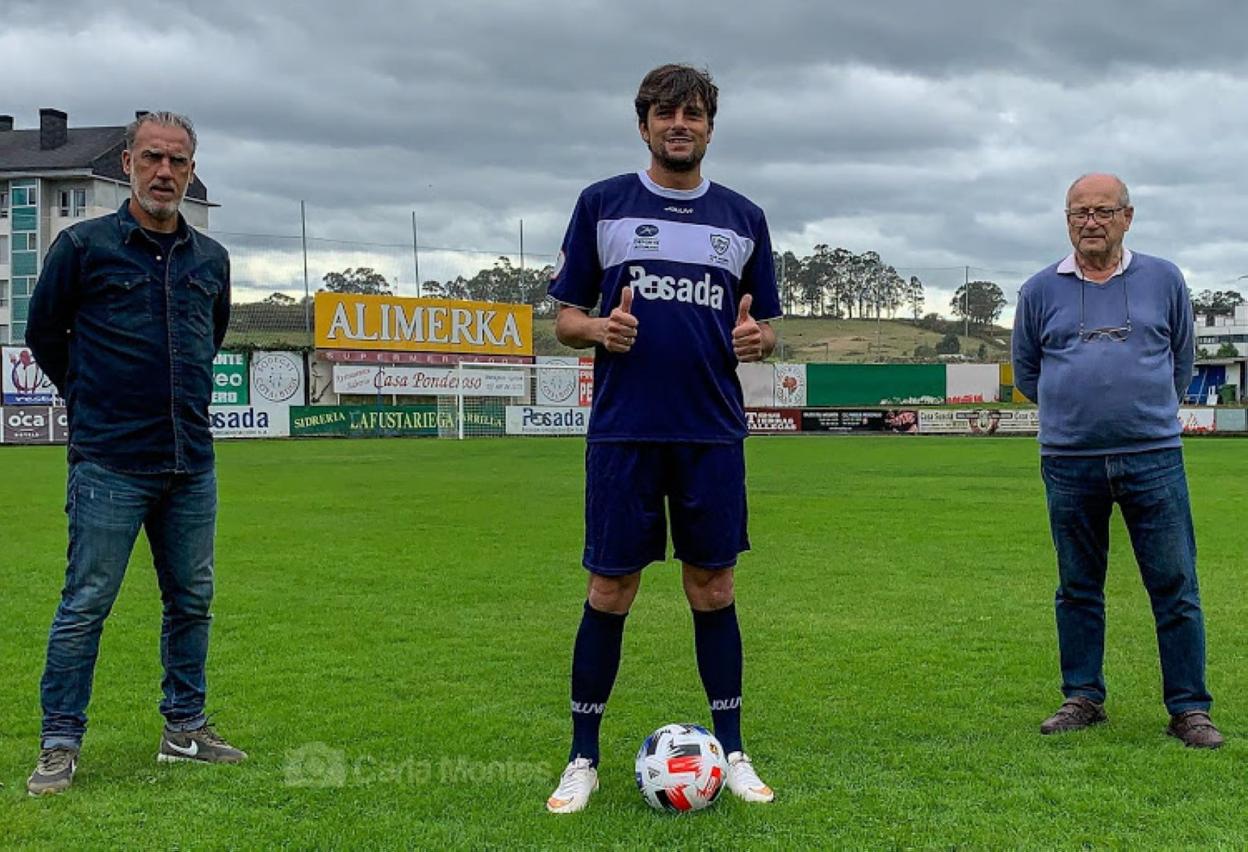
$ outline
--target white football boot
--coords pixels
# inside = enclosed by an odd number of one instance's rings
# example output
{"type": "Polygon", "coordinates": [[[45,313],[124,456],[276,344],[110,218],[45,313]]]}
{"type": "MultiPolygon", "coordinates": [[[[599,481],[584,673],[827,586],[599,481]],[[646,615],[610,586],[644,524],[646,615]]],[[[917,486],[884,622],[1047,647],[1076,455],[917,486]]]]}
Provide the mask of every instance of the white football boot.
{"type": "Polygon", "coordinates": [[[750,758],[740,750],[729,754],[727,759],[728,765],[727,784],[730,791],[741,799],[748,802],[769,803],[775,800],[774,791],[761,780],[752,765],[750,758]]]}
{"type": "Polygon", "coordinates": [[[546,805],[547,810],[552,813],[570,813],[577,812],[585,808],[592,793],[598,789],[598,775],[589,758],[579,757],[569,763],[562,774],[558,787],[547,800],[546,805]]]}

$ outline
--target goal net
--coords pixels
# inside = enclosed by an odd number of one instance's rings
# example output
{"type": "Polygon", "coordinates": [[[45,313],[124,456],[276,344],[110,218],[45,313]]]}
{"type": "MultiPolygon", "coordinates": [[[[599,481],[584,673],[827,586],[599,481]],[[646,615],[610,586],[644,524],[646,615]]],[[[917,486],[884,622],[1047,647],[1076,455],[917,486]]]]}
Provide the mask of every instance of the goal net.
{"type": "Polygon", "coordinates": [[[459,439],[500,436],[584,436],[588,424],[593,380],[592,359],[560,358],[533,364],[509,364],[460,362],[455,369],[455,395],[439,396],[439,436],[459,439]]]}

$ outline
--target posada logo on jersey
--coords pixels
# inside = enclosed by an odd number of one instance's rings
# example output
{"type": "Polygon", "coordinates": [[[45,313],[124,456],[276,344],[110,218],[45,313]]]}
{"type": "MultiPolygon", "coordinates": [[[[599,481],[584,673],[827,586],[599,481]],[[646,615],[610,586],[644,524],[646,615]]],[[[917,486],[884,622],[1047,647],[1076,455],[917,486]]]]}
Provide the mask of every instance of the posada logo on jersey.
{"type": "Polygon", "coordinates": [[[697,280],[648,274],[645,268],[639,265],[629,265],[629,272],[634,293],[648,300],[674,301],[708,307],[717,310],[722,309],[724,302],[724,289],[721,284],[713,283],[709,272],[697,280]]]}

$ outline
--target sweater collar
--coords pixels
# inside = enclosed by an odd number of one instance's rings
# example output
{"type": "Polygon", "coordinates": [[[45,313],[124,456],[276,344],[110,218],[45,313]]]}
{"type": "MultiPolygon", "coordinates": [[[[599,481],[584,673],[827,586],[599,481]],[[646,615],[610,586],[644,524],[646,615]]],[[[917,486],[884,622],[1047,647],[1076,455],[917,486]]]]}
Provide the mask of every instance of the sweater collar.
{"type": "MultiPolygon", "coordinates": [[[[1060,274],[1072,274],[1084,281],[1091,280],[1084,276],[1077,263],[1073,251],[1057,265],[1056,272],[1060,274]]],[[[1120,264],[1115,272],[1104,282],[1095,283],[1104,283],[1119,275],[1124,274],[1134,258],[1132,252],[1124,246],[1120,264]]]]}

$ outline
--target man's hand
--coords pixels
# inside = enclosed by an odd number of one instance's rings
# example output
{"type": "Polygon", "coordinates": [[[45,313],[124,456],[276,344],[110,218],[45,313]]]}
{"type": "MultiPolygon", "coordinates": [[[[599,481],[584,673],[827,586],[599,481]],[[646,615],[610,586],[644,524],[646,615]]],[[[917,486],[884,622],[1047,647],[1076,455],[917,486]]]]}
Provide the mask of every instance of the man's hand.
{"type": "Polygon", "coordinates": [[[614,353],[626,353],[630,351],[638,335],[638,319],[631,314],[633,291],[631,285],[625,284],[619,306],[614,309],[606,320],[604,335],[602,343],[607,350],[614,353]]]}
{"type": "Polygon", "coordinates": [[[740,362],[755,362],[760,361],[765,357],[764,344],[764,333],[762,327],[749,314],[752,303],[752,294],[745,294],[741,300],[735,326],[732,332],[732,339],[735,354],[740,362]]]}

